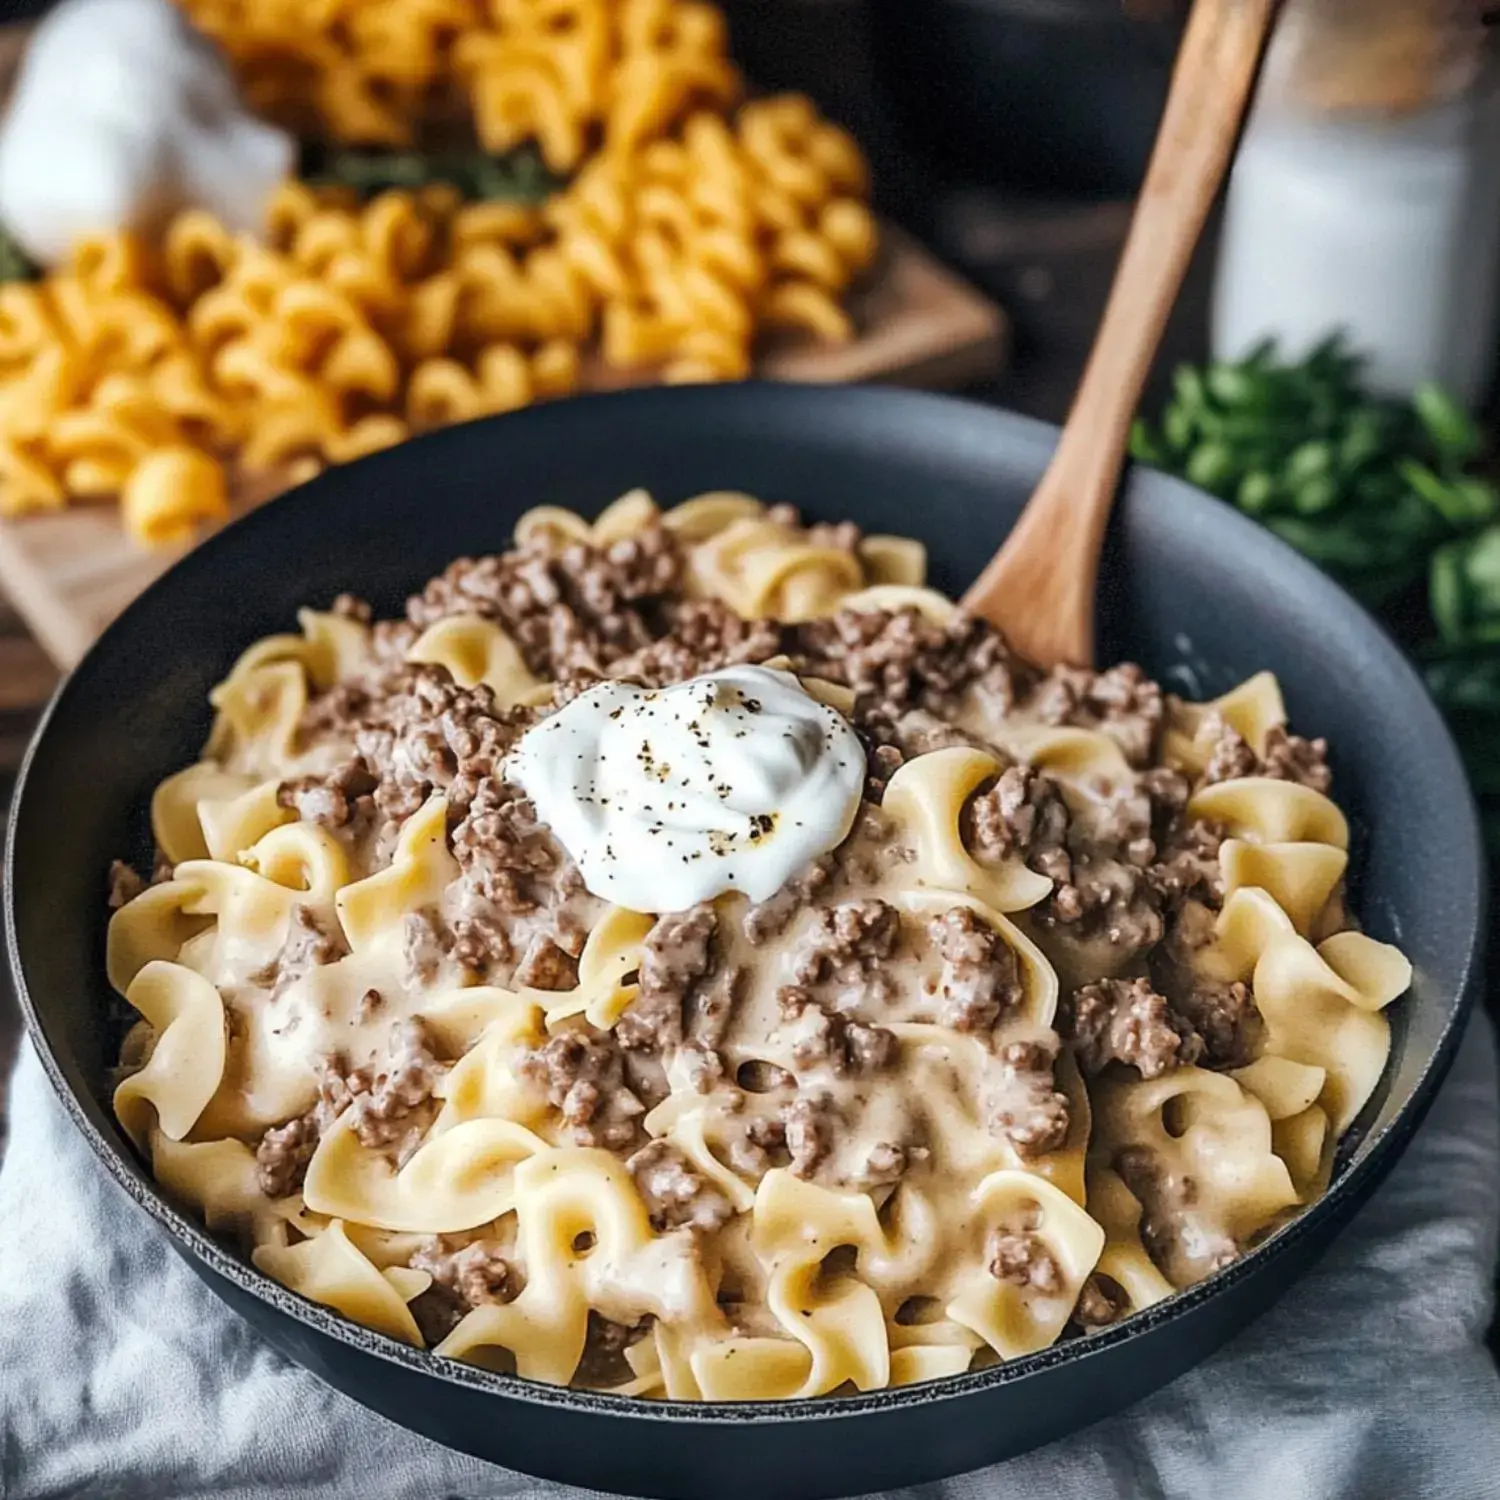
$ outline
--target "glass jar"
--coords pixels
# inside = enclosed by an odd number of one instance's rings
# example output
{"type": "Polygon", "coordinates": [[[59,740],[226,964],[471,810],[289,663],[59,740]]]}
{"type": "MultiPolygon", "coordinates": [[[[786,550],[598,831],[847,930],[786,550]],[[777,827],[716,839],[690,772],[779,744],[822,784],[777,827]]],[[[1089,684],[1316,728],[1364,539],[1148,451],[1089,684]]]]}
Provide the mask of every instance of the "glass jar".
{"type": "Polygon", "coordinates": [[[1305,0],[1290,6],[1271,48],[1260,90],[1231,177],[1215,287],[1212,340],[1215,357],[1236,358],[1269,336],[1289,355],[1302,354],[1330,332],[1343,329],[1350,347],[1367,355],[1370,384],[1388,394],[1408,394],[1421,380],[1438,380],[1469,406],[1479,403],[1494,372],[1500,295],[1500,75],[1472,0],[1363,0],[1358,31],[1349,30],[1349,8],[1335,0],[1305,0]]]}

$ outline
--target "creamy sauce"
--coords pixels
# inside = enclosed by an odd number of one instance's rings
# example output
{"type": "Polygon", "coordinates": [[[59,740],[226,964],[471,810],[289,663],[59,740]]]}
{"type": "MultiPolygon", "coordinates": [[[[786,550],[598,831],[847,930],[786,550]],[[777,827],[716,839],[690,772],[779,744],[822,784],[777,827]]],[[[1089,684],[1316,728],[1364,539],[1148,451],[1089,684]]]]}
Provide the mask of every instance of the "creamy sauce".
{"type": "Polygon", "coordinates": [[[529,794],[538,813],[578,866],[590,892],[636,911],[681,911],[728,892],[740,892],[757,901],[770,898],[794,872],[843,841],[857,812],[865,775],[865,754],[853,729],[837,712],[813,699],[790,673],[744,665],[714,672],[659,691],[613,682],[589,690],[526,735],[506,762],[505,775],[529,794]]]}
{"type": "Polygon", "coordinates": [[[41,24],[28,49],[13,103],[0,138],[0,217],[28,254],[46,265],[64,259],[78,237],[123,229],[148,230],[180,207],[206,208],[234,231],[256,232],[268,194],[294,169],[295,146],[288,134],[254,118],[244,108],[222,56],[192,29],[167,0],[67,0],[41,24]]]}

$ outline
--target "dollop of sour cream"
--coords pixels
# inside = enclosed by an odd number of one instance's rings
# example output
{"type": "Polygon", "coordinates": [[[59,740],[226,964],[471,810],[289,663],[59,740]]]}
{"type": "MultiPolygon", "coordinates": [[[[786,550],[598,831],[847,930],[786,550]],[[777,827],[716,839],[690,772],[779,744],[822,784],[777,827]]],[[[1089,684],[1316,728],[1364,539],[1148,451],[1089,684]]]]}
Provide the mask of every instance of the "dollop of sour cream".
{"type": "Polygon", "coordinates": [[[620,906],[649,913],[677,911],[737,890],[755,902],[767,899],[799,868],[841,842],[854,822],[865,779],[865,753],[852,727],[840,714],[810,696],[791,673],[752,665],[719,670],[661,690],[613,682],[590,689],[525,734],[505,762],[505,778],[520,786],[578,867],[589,891],[620,906]]]}

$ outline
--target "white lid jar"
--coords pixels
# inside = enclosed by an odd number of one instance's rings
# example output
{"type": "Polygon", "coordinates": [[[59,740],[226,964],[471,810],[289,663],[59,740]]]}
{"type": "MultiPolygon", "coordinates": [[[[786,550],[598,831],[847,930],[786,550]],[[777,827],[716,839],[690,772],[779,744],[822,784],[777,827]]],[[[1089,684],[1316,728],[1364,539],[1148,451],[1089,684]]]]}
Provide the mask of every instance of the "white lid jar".
{"type": "Polygon", "coordinates": [[[1276,338],[1287,356],[1301,355],[1334,330],[1344,329],[1350,348],[1367,355],[1369,382],[1379,391],[1405,395],[1424,380],[1437,380],[1469,406],[1482,399],[1495,368],[1500,304],[1500,78],[1477,44],[1473,64],[1421,101],[1405,95],[1381,110],[1377,91],[1355,108],[1322,107],[1288,85],[1287,47],[1308,45],[1307,27],[1278,37],[1231,176],[1213,303],[1212,347],[1215,358],[1236,359],[1266,337],[1276,338]]]}

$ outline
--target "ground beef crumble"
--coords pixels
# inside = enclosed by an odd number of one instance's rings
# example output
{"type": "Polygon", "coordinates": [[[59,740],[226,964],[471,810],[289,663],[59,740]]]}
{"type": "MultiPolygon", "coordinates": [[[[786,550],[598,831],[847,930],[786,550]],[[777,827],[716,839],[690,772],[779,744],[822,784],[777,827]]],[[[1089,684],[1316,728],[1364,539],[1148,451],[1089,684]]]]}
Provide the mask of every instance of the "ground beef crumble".
{"type": "Polygon", "coordinates": [[[827,1066],[836,1077],[870,1073],[889,1067],[899,1054],[896,1035],[885,1027],[863,1023],[843,1013],[825,1008],[804,986],[784,986],[777,992],[781,1013],[795,1039],[793,1053],[798,1071],[827,1066]]]}
{"type": "Polygon", "coordinates": [[[784,1144],[789,1154],[791,1171],[799,1177],[812,1178],[833,1149],[834,1140],[832,1099],[822,1094],[801,1095],[782,1108],[781,1117],[784,1144]]]}
{"type": "Polygon", "coordinates": [[[576,542],[554,552],[537,548],[478,558],[459,558],[407,603],[407,617],[418,628],[455,614],[475,614],[498,621],[516,643],[532,672],[551,679],[604,677],[612,664],[651,645],[655,635],[649,624],[650,607],[678,586],[681,562],[669,533],[654,525],[636,536],[599,548],[576,542]]]}
{"type": "Polygon", "coordinates": [[[1213,1068],[1233,1068],[1245,1066],[1254,1058],[1261,1028],[1260,1016],[1249,986],[1242,982],[1222,983],[1194,977],[1176,989],[1172,1003],[1201,1042],[1201,1058],[1204,1065],[1213,1068]]]}
{"type": "Polygon", "coordinates": [[[308,1164],[322,1135],[348,1110],[354,1109],[354,1130],[364,1146],[389,1152],[400,1166],[416,1148],[431,1119],[432,1090],[449,1066],[437,1058],[426,1026],[418,1017],[393,1024],[386,1061],[379,1067],[352,1068],[342,1054],[326,1054],[315,1062],[318,1102],[302,1116],[264,1131],[255,1151],[260,1187],[270,1198],[284,1197],[300,1188],[308,1164]]]}
{"type": "Polygon", "coordinates": [[[1059,1009],[1058,1030],[1073,1047],[1075,1058],[1086,1077],[1096,1076],[1113,1062],[1135,1068],[1143,1078],[1152,1079],[1179,1065],[1196,1062],[1203,1052],[1203,1043],[1185,1020],[1174,1013],[1167,998],[1155,991],[1147,980],[1106,979],[1077,988],[1059,1009]]]}
{"type": "Polygon", "coordinates": [[[298,1190],[319,1139],[319,1132],[315,1116],[311,1114],[295,1118],[284,1125],[266,1130],[255,1151],[258,1181],[261,1191],[273,1199],[283,1198],[298,1190]]]}
{"type": "Polygon", "coordinates": [[[1168,913],[1179,912],[1184,903],[1193,901],[1215,910],[1222,904],[1224,888],[1219,856],[1224,837],[1218,826],[1202,821],[1183,822],[1166,836],[1158,859],[1146,873],[1150,887],[1168,913]]]}
{"type": "Polygon", "coordinates": [[[1245,777],[1264,777],[1294,782],[1324,794],[1330,790],[1332,779],[1327,762],[1327,742],[1321,738],[1310,740],[1289,733],[1283,726],[1273,725],[1267,730],[1264,755],[1258,755],[1250,744],[1217,713],[1210,713],[1198,732],[1213,744],[1202,778],[1205,785],[1245,777]]]}
{"type": "Polygon", "coordinates": [[[1056,1040],[1050,1045],[1037,1041],[1010,1042],[998,1049],[989,1072],[986,1088],[986,1107],[990,1131],[1009,1141],[1020,1156],[1029,1160],[1062,1148],[1071,1128],[1071,1113],[1068,1098],[1055,1084],[1056,1040]]]}
{"type": "Polygon", "coordinates": [[[831,982],[847,982],[859,980],[875,965],[891,956],[899,933],[899,914],[889,903],[871,898],[818,909],[801,943],[793,970],[797,984],[811,986],[831,982]]]}
{"type": "Polygon", "coordinates": [[[578,1145],[624,1151],[636,1146],[647,1106],[628,1084],[621,1048],[613,1033],[590,1034],[577,1029],[559,1032],[537,1048],[526,1050],[517,1066],[520,1076],[544,1090],[549,1104],[560,1111],[572,1140],[578,1145]]]}
{"type": "Polygon", "coordinates": [[[421,1018],[410,1018],[393,1024],[387,1059],[348,1106],[354,1111],[355,1131],[362,1143],[375,1150],[398,1145],[397,1163],[402,1165],[430,1121],[420,1112],[433,1100],[433,1089],[449,1067],[437,1057],[433,1039],[421,1018]]]}
{"type": "Polygon", "coordinates": [[[1159,1267],[1173,1266],[1179,1248],[1190,1248],[1193,1265],[1198,1274],[1207,1275],[1232,1263],[1239,1256],[1239,1247],[1229,1235],[1187,1222],[1198,1199],[1197,1184],[1190,1175],[1173,1173],[1150,1147],[1130,1146],[1116,1152],[1111,1165],[1142,1205],[1141,1236],[1145,1248],[1159,1267]]]}
{"type": "Polygon", "coordinates": [[[1088,1330],[1109,1326],[1120,1319],[1129,1309],[1129,1297],[1122,1287],[1109,1276],[1095,1272],[1085,1281],[1073,1310],[1072,1321],[1079,1329],[1088,1330]]]}
{"type": "Polygon", "coordinates": [[[782,933],[798,911],[820,893],[831,887],[836,881],[839,869],[838,863],[832,853],[816,857],[806,868],[790,878],[780,890],[766,900],[752,905],[746,910],[742,919],[742,929],[751,946],[761,946],[782,933]]]}
{"type": "Polygon", "coordinates": [[[988,1032],[1000,1018],[1018,1008],[1024,996],[1018,960],[1013,950],[967,906],[957,906],[927,921],[927,934],[944,966],[935,984],[939,1023],[962,1032],[988,1032]]]}
{"type": "Polygon", "coordinates": [[[273,1001],[298,981],[312,968],[331,964],[347,954],[348,949],[338,928],[326,924],[314,909],[299,902],[292,907],[282,948],[276,957],[248,976],[250,983],[268,988],[273,1001]]]}
{"type": "Polygon", "coordinates": [[[379,779],[361,757],[356,756],[344,761],[329,774],[322,776],[306,776],[283,781],[277,791],[277,804],[294,812],[299,819],[317,822],[331,829],[372,823],[377,815],[374,794],[379,785],[379,779]]]}
{"type": "Polygon", "coordinates": [[[1064,1290],[1066,1283],[1065,1275],[1056,1257],[1041,1237],[1031,1232],[995,1231],[986,1245],[986,1264],[991,1277],[1017,1287],[1036,1291],[1046,1295],[1056,1295],[1064,1290]]]}
{"type": "Polygon", "coordinates": [[[619,1020],[614,1030],[622,1046],[634,1050],[664,1051],[679,1046],[684,1039],[685,1009],[690,991],[711,972],[714,962],[712,940],[717,927],[717,915],[712,905],[705,902],[686,911],[660,916],[642,942],[639,972],[639,994],[619,1020]]]}
{"type": "Polygon", "coordinates": [[[1101,673],[1065,666],[1055,667],[1041,682],[1025,705],[1045,723],[1101,730],[1116,740],[1132,766],[1145,767],[1156,751],[1165,717],[1165,701],[1161,688],[1134,663],[1122,663],[1101,673]]]}
{"type": "Polygon", "coordinates": [[[734,1213],[733,1207],[721,1190],[702,1175],[682,1152],[668,1141],[658,1139],[648,1143],[629,1158],[627,1166],[646,1205],[654,1229],[663,1232],[685,1227],[707,1233],[721,1228],[734,1213]]]}
{"type": "Polygon", "coordinates": [[[500,1242],[485,1238],[471,1239],[461,1236],[433,1236],[413,1254],[409,1263],[412,1269],[426,1272],[432,1276],[434,1284],[452,1295],[467,1309],[487,1304],[510,1302],[519,1292],[523,1283],[519,1270],[504,1253],[500,1242]]]}
{"type": "Polygon", "coordinates": [[[786,1130],[781,1118],[762,1115],[746,1115],[727,1136],[726,1147],[729,1164],[737,1173],[757,1180],[786,1156],[786,1130]]]}
{"type": "Polygon", "coordinates": [[[1073,867],[1066,848],[1070,817],[1057,786],[1051,779],[1027,766],[1007,767],[990,788],[980,790],[968,801],[961,819],[961,833],[968,848],[982,861],[994,863],[1016,856],[1038,873],[1061,884],[1070,881],[1073,867]]]}
{"type": "Polygon", "coordinates": [[[763,662],[783,652],[783,629],[775,620],[744,620],[721,601],[709,599],[668,602],[661,610],[661,623],[666,632],[658,639],[609,665],[610,676],[642,681],[650,686],[664,686],[731,665],[763,662]]]}
{"type": "Polygon", "coordinates": [[[797,627],[795,643],[799,668],[854,688],[865,708],[895,721],[906,708],[920,708],[938,716],[953,712],[962,693],[973,688],[1001,713],[1012,707],[1033,676],[992,625],[959,612],[941,625],[929,620],[916,609],[844,611],[797,627]]]}

